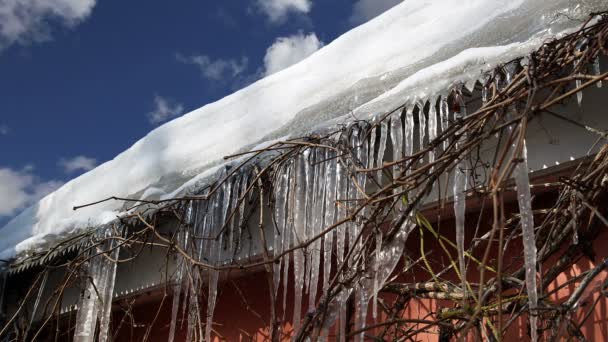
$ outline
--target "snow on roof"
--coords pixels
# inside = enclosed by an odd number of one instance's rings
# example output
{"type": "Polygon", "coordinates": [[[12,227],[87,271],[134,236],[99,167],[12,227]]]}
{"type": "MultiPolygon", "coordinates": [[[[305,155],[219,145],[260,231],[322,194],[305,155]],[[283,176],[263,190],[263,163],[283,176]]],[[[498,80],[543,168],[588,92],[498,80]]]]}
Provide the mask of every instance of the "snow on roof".
{"type": "Polygon", "coordinates": [[[118,156],[68,183],[19,215],[0,230],[0,259],[6,259],[49,245],[68,234],[110,222],[121,213],[122,203],[111,201],[74,211],[72,207],[114,196],[138,199],[171,197],[185,191],[199,180],[212,174],[223,161],[223,157],[281,137],[302,135],[323,124],[348,113],[364,118],[398,106],[408,99],[423,99],[446,91],[457,81],[466,82],[480,78],[483,72],[538,48],[545,41],[580,27],[582,19],[592,12],[608,9],[605,0],[419,0],[404,2],[371,21],[346,33],[305,60],[218,101],[191,112],[154,130],[118,156]]]}

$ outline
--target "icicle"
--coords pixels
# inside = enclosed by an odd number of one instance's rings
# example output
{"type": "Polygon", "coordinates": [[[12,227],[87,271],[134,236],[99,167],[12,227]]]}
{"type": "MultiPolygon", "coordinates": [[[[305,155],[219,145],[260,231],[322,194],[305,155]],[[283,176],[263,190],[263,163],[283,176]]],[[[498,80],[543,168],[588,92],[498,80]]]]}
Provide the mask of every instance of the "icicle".
{"type": "Polygon", "coordinates": [[[424,139],[426,135],[426,120],[424,112],[424,105],[420,103],[417,106],[419,110],[418,112],[419,122],[419,150],[422,150],[424,145],[424,139]]]}
{"type": "Polygon", "coordinates": [[[471,93],[473,93],[475,89],[476,83],[477,85],[477,81],[476,79],[472,79],[468,81],[467,81],[465,85],[465,88],[471,93]]]}
{"type": "MultiPolygon", "coordinates": [[[[278,185],[275,189],[275,221],[277,226],[274,238],[274,245],[273,252],[275,257],[283,253],[285,243],[285,238],[287,221],[286,220],[287,216],[285,212],[289,209],[286,206],[288,202],[287,199],[289,187],[289,175],[287,167],[286,165],[278,174],[279,179],[278,181],[278,185]]],[[[275,298],[277,298],[280,281],[282,258],[277,263],[273,264],[273,284],[275,292],[275,298]]]]}
{"type": "Polygon", "coordinates": [[[515,61],[505,65],[504,70],[505,68],[505,86],[506,86],[510,85],[513,80],[513,77],[518,65],[516,61],[515,61]]]}
{"type": "MultiPolygon", "coordinates": [[[[580,107],[582,106],[583,94],[582,90],[579,90],[576,94],[578,106],[580,107]]],[[[576,88],[579,89],[582,85],[582,80],[578,79],[576,79],[575,84],[576,88]]]]}
{"type": "MultiPolygon", "coordinates": [[[[305,170],[306,179],[305,184],[305,204],[306,210],[304,218],[305,222],[304,224],[305,228],[303,241],[307,241],[313,236],[314,225],[313,208],[315,201],[315,184],[318,177],[315,171],[314,165],[316,156],[313,150],[306,150],[305,170]]],[[[306,290],[310,293],[310,281],[312,277],[312,261],[313,255],[312,246],[304,249],[305,259],[306,257],[305,267],[304,282],[306,290]]]]}
{"type": "Polygon", "coordinates": [[[405,152],[406,156],[411,156],[414,152],[414,126],[413,107],[407,109],[406,113],[405,128],[405,152]]]}
{"type": "MultiPolygon", "coordinates": [[[[579,41],[578,42],[575,48],[576,51],[580,53],[586,49],[588,44],[588,38],[584,38],[579,41]]],[[[580,107],[581,107],[583,98],[583,94],[581,89],[576,94],[578,105],[580,107]]],[[[575,81],[576,90],[577,89],[579,89],[582,85],[582,80],[578,78],[575,81]]],[[[577,69],[579,68],[581,60],[576,60],[574,63],[574,71],[578,71],[577,69]]]]}
{"type": "Polygon", "coordinates": [[[489,91],[488,87],[484,85],[482,89],[482,104],[484,104],[485,105],[488,101],[488,91],[489,91]]]}
{"type": "MultiPolygon", "coordinates": [[[[233,184],[231,179],[227,179],[222,185],[223,203],[220,204],[219,199],[215,201],[215,208],[213,208],[213,212],[217,215],[219,210],[220,219],[216,221],[214,236],[218,235],[217,239],[209,241],[210,246],[209,250],[210,256],[208,261],[216,266],[220,266],[222,259],[222,246],[224,233],[220,230],[227,225],[226,220],[231,208],[230,207],[232,192],[232,188],[233,184]]],[[[209,270],[208,289],[208,296],[207,313],[205,331],[205,341],[211,341],[211,337],[213,318],[217,296],[217,287],[219,276],[219,270],[209,270]]]]}
{"type": "Polygon", "coordinates": [[[374,272],[373,307],[372,311],[374,320],[378,319],[377,318],[377,295],[379,291],[379,271],[382,248],[382,244],[383,234],[381,230],[376,231],[376,248],[375,253],[376,259],[374,263],[374,272]]]}
{"type": "MultiPolygon", "coordinates": [[[[323,229],[326,229],[334,224],[335,220],[336,206],[335,202],[336,198],[336,157],[334,152],[328,152],[325,172],[327,184],[326,183],[325,205],[324,203],[325,209],[323,223],[323,229]]],[[[331,273],[332,256],[334,235],[335,230],[332,230],[323,236],[323,273],[322,290],[325,296],[329,289],[329,284],[331,273]]],[[[321,332],[320,341],[327,341],[328,329],[323,328],[321,332]]]]}
{"type": "MultiPolygon", "coordinates": [[[[436,107],[437,101],[434,97],[430,100],[429,111],[428,125],[429,133],[429,143],[435,140],[438,134],[437,129],[437,114],[436,107]]],[[[429,163],[433,163],[435,159],[435,152],[433,149],[429,154],[429,163]]]]}
{"type": "Polygon", "coordinates": [[[89,276],[86,280],[85,288],[79,301],[75,327],[74,338],[74,342],[93,342],[94,338],[98,312],[98,304],[97,295],[94,287],[92,281],[98,278],[98,273],[100,269],[99,257],[89,259],[89,276]]]}
{"type": "Polygon", "coordinates": [[[30,328],[32,325],[34,321],[43,293],[46,287],[46,284],[48,279],[49,271],[45,271],[39,287],[38,292],[32,311],[28,326],[27,325],[26,330],[24,334],[24,338],[27,338],[30,328]]]}
{"type": "MultiPolygon", "coordinates": [[[[177,317],[179,309],[179,302],[181,295],[183,271],[184,267],[183,258],[181,254],[178,254],[177,258],[178,262],[175,284],[173,286],[173,297],[172,306],[170,327],[169,332],[168,342],[174,342],[177,321],[177,317]]],[[[183,248],[185,247],[184,240],[185,232],[179,231],[177,237],[177,242],[180,247],[183,248]]],[[[190,212],[191,210],[192,204],[190,204],[190,212]]]]}
{"type": "MultiPolygon", "coordinates": [[[[326,189],[326,178],[325,171],[326,162],[321,162],[328,158],[326,151],[315,150],[316,157],[314,191],[314,202],[309,216],[312,220],[310,227],[312,232],[309,238],[312,238],[320,234],[323,227],[324,215],[324,209],[326,189]]],[[[320,271],[321,247],[322,241],[318,239],[312,243],[311,254],[311,259],[312,263],[310,267],[309,292],[309,310],[312,310],[315,306],[319,280],[320,271]]]]}
{"type": "MultiPolygon", "coordinates": [[[[337,184],[337,162],[335,158],[336,157],[334,153],[329,153],[327,158],[332,158],[326,164],[327,192],[325,198],[325,211],[323,228],[325,229],[334,224],[335,220],[336,206],[335,202],[336,198],[337,184]]],[[[324,236],[324,243],[323,292],[327,293],[331,271],[331,261],[333,246],[333,240],[334,230],[333,230],[324,236]]]]}
{"type": "Polygon", "coordinates": [[[536,280],[537,252],[534,227],[534,220],[531,203],[531,194],[528,173],[527,151],[525,140],[521,154],[521,161],[516,167],[514,171],[521,222],[523,237],[524,259],[526,274],[526,285],[530,310],[530,321],[532,342],[538,341],[537,324],[537,315],[536,311],[538,299],[536,280]]]}
{"type": "MultiPolygon", "coordinates": [[[[244,223],[245,208],[247,200],[246,196],[241,202],[239,206],[238,218],[236,222],[236,233],[234,234],[235,244],[234,242],[235,248],[233,252],[234,256],[239,253],[239,249],[242,248],[242,244],[241,240],[242,230],[244,223]]],[[[239,193],[241,197],[247,192],[248,186],[249,177],[249,173],[245,173],[242,177],[241,180],[239,193]]]]}
{"type": "MultiPolygon", "coordinates": [[[[74,338],[74,342],[84,342],[93,341],[95,337],[95,332],[98,320],[100,325],[98,341],[106,341],[109,323],[116,270],[116,263],[108,260],[101,255],[97,255],[89,260],[89,266],[88,275],[84,290],[79,301],[79,309],[77,314],[74,338]]],[[[98,237],[106,239],[97,248],[91,251],[94,255],[98,253],[110,251],[110,256],[113,260],[118,258],[118,248],[114,248],[114,240],[110,238],[111,230],[99,232],[98,237]]]]}
{"type": "MultiPolygon", "coordinates": [[[[336,196],[337,200],[343,201],[348,199],[348,191],[347,174],[345,169],[341,162],[337,162],[336,167],[336,196]]],[[[345,247],[345,224],[339,225],[336,230],[336,238],[337,248],[336,252],[337,256],[338,266],[340,266],[344,259],[345,247]]],[[[337,221],[345,219],[347,215],[346,210],[344,206],[344,202],[342,202],[338,205],[337,203],[337,221]]]]}
{"type": "Polygon", "coordinates": [[[196,330],[199,325],[200,320],[200,316],[199,299],[198,294],[200,287],[199,272],[192,272],[191,276],[192,278],[192,283],[189,287],[188,298],[188,304],[184,307],[188,309],[187,310],[188,316],[186,342],[194,341],[196,330]]]}
{"type": "MultiPolygon", "coordinates": [[[[291,177],[295,177],[293,162],[290,160],[285,171],[285,176],[288,180],[286,189],[285,190],[285,197],[287,214],[285,220],[285,233],[283,237],[283,245],[286,249],[292,246],[293,215],[294,210],[293,206],[295,202],[293,198],[295,194],[295,183],[291,177]]],[[[283,258],[283,311],[283,319],[285,319],[286,312],[287,298],[289,279],[290,254],[286,254],[283,258]]]]}
{"type": "MultiPolygon", "coordinates": [[[[456,233],[456,237],[458,257],[462,286],[462,290],[466,295],[467,291],[466,281],[465,248],[465,223],[466,201],[466,192],[468,176],[468,173],[465,161],[461,160],[457,165],[455,170],[453,194],[454,198],[454,206],[456,233]]],[[[455,113],[456,119],[458,120],[464,118],[466,115],[466,110],[463,97],[462,96],[459,92],[456,97],[459,105],[459,112],[455,113]]],[[[466,138],[466,132],[462,132],[464,138],[466,138]]]]}
{"type": "MultiPolygon", "coordinates": [[[[600,62],[600,60],[599,56],[596,56],[593,63],[593,70],[595,75],[597,76],[601,75],[600,62]]],[[[601,80],[596,83],[598,88],[602,88],[602,80],[601,80]]]]}
{"type": "MultiPolygon", "coordinates": [[[[299,245],[305,241],[306,229],[306,188],[307,176],[304,165],[308,163],[309,150],[305,150],[298,158],[296,165],[296,186],[294,214],[294,244],[299,245]]],[[[305,253],[300,247],[293,252],[294,262],[294,285],[295,291],[293,324],[295,333],[299,330],[300,325],[302,302],[302,296],[305,280],[305,253]]]]}
{"type": "MultiPolygon", "coordinates": [[[[371,266],[366,268],[368,272],[360,278],[360,283],[358,287],[359,294],[356,301],[360,306],[359,311],[361,315],[358,321],[359,323],[364,322],[363,312],[367,312],[367,301],[364,305],[365,298],[369,299],[377,295],[374,291],[372,269],[375,264],[379,265],[378,270],[378,285],[377,289],[381,289],[393,272],[403,254],[406,239],[414,226],[409,221],[405,221],[400,228],[391,241],[383,245],[378,258],[375,254],[366,262],[371,266]]],[[[337,318],[339,317],[340,323],[338,330],[339,341],[345,341],[345,332],[346,322],[344,319],[346,311],[346,302],[353,292],[353,288],[347,287],[343,287],[329,304],[327,308],[327,313],[323,322],[320,322],[322,327],[326,329],[334,325],[337,318]]]]}
{"type": "MultiPolygon", "coordinates": [[[[393,149],[393,161],[398,161],[404,158],[403,151],[403,126],[400,115],[398,112],[391,114],[391,119],[390,123],[391,127],[391,138],[393,149]]],[[[394,168],[394,173],[393,178],[395,178],[400,174],[400,168],[397,164],[394,168]]]]}
{"type": "MultiPolygon", "coordinates": [[[[210,242],[207,239],[213,235],[211,228],[213,224],[213,211],[218,200],[218,195],[215,195],[207,201],[198,203],[193,220],[194,224],[192,234],[192,243],[189,244],[191,252],[196,261],[201,261],[207,257],[202,254],[207,251],[210,242]],[[195,236],[203,238],[194,239],[195,236]]],[[[197,336],[202,337],[200,322],[200,317],[199,294],[201,287],[200,272],[193,267],[188,270],[189,273],[188,290],[184,297],[183,309],[187,312],[186,342],[197,341],[197,336]]]]}
{"type": "MultiPolygon", "coordinates": [[[[347,184],[348,189],[347,196],[348,201],[344,202],[344,203],[348,209],[348,215],[352,214],[356,205],[355,199],[360,197],[358,190],[355,184],[357,180],[354,176],[353,168],[358,167],[358,164],[348,164],[349,167],[346,174],[347,184]]],[[[359,226],[356,221],[351,221],[346,224],[345,236],[345,240],[348,241],[348,249],[352,249],[357,247],[360,245],[355,246],[354,243],[355,239],[359,232],[359,226]]],[[[359,152],[357,146],[359,130],[358,126],[353,126],[351,131],[349,144],[355,155],[352,157],[356,158],[359,152]]],[[[355,267],[353,257],[348,260],[349,267],[355,267]]]]}
{"type": "Polygon", "coordinates": [[[458,257],[463,290],[466,294],[466,274],[464,257],[465,223],[466,199],[467,173],[464,169],[466,166],[461,162],[456,166],[454,181],[454,207],[456,231],[456,238],[458,253],[458,257]]]}
{"type": "MultiPolygon", "coordinates": [[[[362,283],[357,285],[355,300],[355,330],[361,330],[365,328],[366,324],[367,314],[369,302],[369,289],[366,289],[364,283],[362,283]]],[[[355,336],[355,341],[359,342],[363,342],[365,333],[363,330],[361,333],[355,336]]]]}
{"type": "MultiPolygon", "coordinates": [[[[380,137],[377,157],[376,160],[376,167],[381,168],[383,165],[384,156],[386,148],[388,133],[388,125],[386,120],[383,120],[380,124],[379,131],[380,129],[380,137]]],[[[383,175],[383,171],[379,170],[377,175],[379,184],[382,184],[383,175]]]]}
{"type": "Polygon", "coordinates": [[[241,187],[242,180],[243,176],[237,176],[233,186],[233,191],[232,200],[230,204],[230,209],[229,214],[233,214],[232,215],[231,221],[226,223],[227,225],[228,234],[226,234],[228,241],[228,250],[227,250],[230,263],[233,263],[236,252],[236,240],[235,236],[238,230],[238,211],[239,207],[238,202],[241,196],[243,195],[241,187]]]}
{"type": "MultiPolygon", "coordinates": [[[[104,287],[103,300],[100,315],[98,342],[104,342],[109,340],[108,334],[109,330],[113,295],[116,275],[116,263],[105,258],[102,259],[105,264],[104,281],[103,279],[104,287]]],[[[108,242],[110,251],[109,255],[112,260],[117,260],[119,256],[119,249],[115,240],[111,238],[108,242]]]]}
{"type": "MultiPolygon", "coordinates": [[[[348,199],[348,183],[346,170],[342,164],[339,161],[336,166],[337,173],[336,174],[337,200],[343,200],[348,199]]],[[[345,224],[342,224],[336,228],[336,251],[338,268],[342,267],[344,262],[345,244],[346,237],[345,224]]],[[[340,305],[338,309],[339,313],[339,318],[340,324],[338,329],[339,333],[339,341],[345,341],[345,335],[347,322],[346,321],[346,308],[340,305]]],[[[338,221],[346,218],[346,211],[342,202],[337,208],[338,221]]]]}
{"type": "MultiPolygon", "coordinates": [[[[370,127],[370,131],[369,133],[370,137],[369,150],[369,160],[368,158],[367,168],[374,168],[376,164],[375,160],[376,156],[376,152],[375,154],[377,143],[377,134],[380,126],[376,126],[376,127],[372,129],[370,127]]],[[[373,124],[376,124],[375,120],[373,124]]],[[[377,181],[380,182],[379,178],[377,181]]]]}
{"type": "Polygon", "coordinates": [[[458,110],[459,111],[454,114],[458,117],[457,118],[461,119],[467,116],[467,111],[466,104],[464,100],[464,96],[462,94],[460,90],[459,89],[456,99],[458,102],[458,110]]]}
{"type": "MultiPolygon", "coordinates": [[[[370,157],[369,147],[368,142],[364,135],[365,129],[362,128],[355,137],[357,158],[360,165],[357,165],[357,167],[369,167],[369,163],[372,162],[373,164],[373,157],[370,157]]],[[[367,183],[367,178],[366,173],[362,172],[358,172],[356,176],[357,181],[360,188],[361,189],[357,194],[356,198],[361,198],[365,196],[365,195],[359,192],[361,191],[365,192],[366,187],[367,183]]],[[[367,208],[363,208],[361,212],[361,216],[365,216],[367,208]]],[[[371,149],[375,148],[372,144],[371,149]]],[[[357,207],[361,204],[357,203],[357,207]]],[[[370,154],[373,155],[373,150],[370,154]]]]}
{"type": "MultiPolygon", "coordinates": [[[[440,121],[439,119],[440,126],[442,133],[446,131],[448,127],[448,121],[449,109],[448,100],[446,96],[442,96],[440,100],[440,121]]],[[[448,141],[446,138],[443,142],[443,151],[447,150],[448,146],[448,141]]]]}

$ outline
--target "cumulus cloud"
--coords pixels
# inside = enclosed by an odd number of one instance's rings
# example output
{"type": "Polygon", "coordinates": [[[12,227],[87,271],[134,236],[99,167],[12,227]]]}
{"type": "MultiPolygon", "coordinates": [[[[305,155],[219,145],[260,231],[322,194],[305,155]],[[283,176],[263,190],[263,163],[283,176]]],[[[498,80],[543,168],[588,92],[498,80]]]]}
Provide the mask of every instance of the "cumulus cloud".
{"type": "Polygon", "coordinates": [[[14,170],[10,168],[4,168],[0,167],[0,217],[12,216],[18,211],[34,203],[48,194],[54,191],[64,184],[63,182],[55,180],[47,181],[42,181],[32,173],[33,167],[27,167],[22,170],[14,170]]]}
{"type": "Polygon", "coordinates": [[[351,24],[357,25],[366,22],[398,4],[404,0],[358,0],[354,5],[352,14],[349,20],[350,20],[351,24]]]}
{"type": "Polygon", "coordinates": [[[95,6],[96,0],[0,0],[0,49],[4,48],[14,43],[25,43],[33,41],[42,41],[50,39],[50,28],[49,23],[58,23],[68,27],[72,27],[84,20],[89,16],[95,6]]]}
{"type": "Polygon", "coordinates": [[[249,63],[248,58],[243,57],[239,60],[233,59],[221,59],[213,60],[208,56],[204,55],[184,56],[180,54],[176,55],[177,60],[183,63],[195,65],[200,71],[202,76],[207,79],[214,81],[219,81],[233,78],[243,73],[247,68],[249,63]]]}
{"type": "Polygon", "coordinates": [[[323,43],[318,39],[315,33],[311,33],[307,35],[300,33],[287,37],[279,37],[267,50],[264,58],[265,76],[267,76],[277,72],[297,63],[302,60],[311,55],[322,47],[323,43]]]}
{"type": "Polygon", "coordinates": [[[171,100],[155,94],[154,101],[154,110],[147,114],[148,119],[151,124],[157,124],[164,121],[182,114],[184,109],[182,104],[173,102],[171,100]]]}
{"type": "Polygon", "coordinates": [[[0,125],[0,135],[6,135],[8,134],[10,130],[8,126],[6,125],[0,125]]]}
{"type": "Polygon", "coordinates": [[[62,158],[59,162],[59,166],[61,166],[65,173],[69,174],[78,171],[88,171],[93,169],[97,164],[96,159],[80,155],[72,158],[62,158]]]}
{"type": "Polygon", "coordinates": [[[306,14],[310,12],[312,5],[311,0],[257,0],[257,5],[262,12],[267,15],[269,20],[274,23],[280,23],[286,20],[289,13],[297,13],[306,14]]]}

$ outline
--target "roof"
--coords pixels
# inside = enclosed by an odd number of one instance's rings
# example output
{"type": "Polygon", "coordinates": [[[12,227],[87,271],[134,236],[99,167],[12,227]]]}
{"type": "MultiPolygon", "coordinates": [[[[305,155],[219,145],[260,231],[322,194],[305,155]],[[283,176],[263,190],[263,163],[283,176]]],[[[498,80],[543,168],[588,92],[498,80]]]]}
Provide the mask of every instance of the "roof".
{"type": "Polygon", "coordinates": [[[20,254],[47,247],[71,234],[112,222],[124,210],[122,202],[109,201],[75,211],[74,206],[95,202],[113,196],[136,199],[170,198],[194,190],[213,176],[224,161],[224,156],[251,149],[280,138],[306,135],[318,128],[351,118],[366,119],[410,101],[423,100],[446,92],[457,82],[471,83],[496,66],[537,49],[545,41],[577,29],[588,14],[608,8],[604,0],[519,0],[506,2],[497,0],[428,1],[406,1],[373,20],[348,32],[303,61],[281,72],[274,74],[216,102],[204,106],[154,130],[118,156],[68,183],[19,215],[0,230],[0,259],[10,259],[20,254]]]}

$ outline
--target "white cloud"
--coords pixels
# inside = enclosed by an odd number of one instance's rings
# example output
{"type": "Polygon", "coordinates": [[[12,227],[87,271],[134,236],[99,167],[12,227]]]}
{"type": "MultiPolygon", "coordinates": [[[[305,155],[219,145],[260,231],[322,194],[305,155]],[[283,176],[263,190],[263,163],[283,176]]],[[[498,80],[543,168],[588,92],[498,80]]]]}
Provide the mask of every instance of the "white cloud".
{"type": "Polygon", "coordinates": [[[62,167],[65,173],[72,173],[78,171],[88,171],[93,169],[97,164],[96,159],[80,155],[72,158],[64,158],[60,160],[58,164],[62,167]]]}
{"type": "Polygon", "coordinates": [[[349,20],[352,24],[357,25],[366,22],[382,13],[403,1],[404,0],[358,0],[354,5],[352,14],[349,20]]]}
{"type": "Polygon", "coordinates": [[[10,131],[9,127],[6,125],[0,125],[0,135],[7,135],[10,131]]]}
{"type": "Polygon", "coordinates": [[[178,116],[182,114],[184,109],[182,104],[178,103],[174,103],[170,100],[160,96],[155,95],[154,100],[154,110],[148,113],[147,116],[150,123],[155,124],[162,122],[174,117],[178,116]]]}
{"type": "Polygon", "coordinates": [[[50,22],[56,22],[71,27],[81,22],[89,16],[97,0],[0,0],[0,49],[4,48],[14,43],[26,43],[30,41],[42,41],[50,39],[50,22]]]}
{"type": "Polygon", "coordinates": [[[208,56],[204,55],[186,56],[179,54],[176,55],[177,60],[183,63],[196,65],[199,69],[203,77],[210,80],[217,81],[235,77],[243,73],[247,68],[249,63],[248,58],[244,57],[239,60],[233,59],[221,59],[213,60],[208,56]]]}
{"type": "Polygon", "coordinates": [[[267,15],[270,21],[274,23],[281,23],[286,19],[289,13],[299,13],[306,14],[310,12],[312,5],[312,0],[257,0],[257,4],[260,10],[267,15]]]}
{"type": "Polygon", "coordinates": [[[34,169],[27,167],[20,171],[7,168],[0,168],[0,217],[12,216],[19,210],[24,208],[34,203],[43,197],[62,186],[63,182],[55,180],[44,182],[30,172],[34,169]]]}
{"type": "Polygon", "coordinates": [[[301,33],[287,37],[279,37],[267,50],[264,58],[265,72],[265,76],[275,73],[301,61],[321,48],[323,44],[317,37],[315,33],[311,33],[307,35],[301,33]]]}

